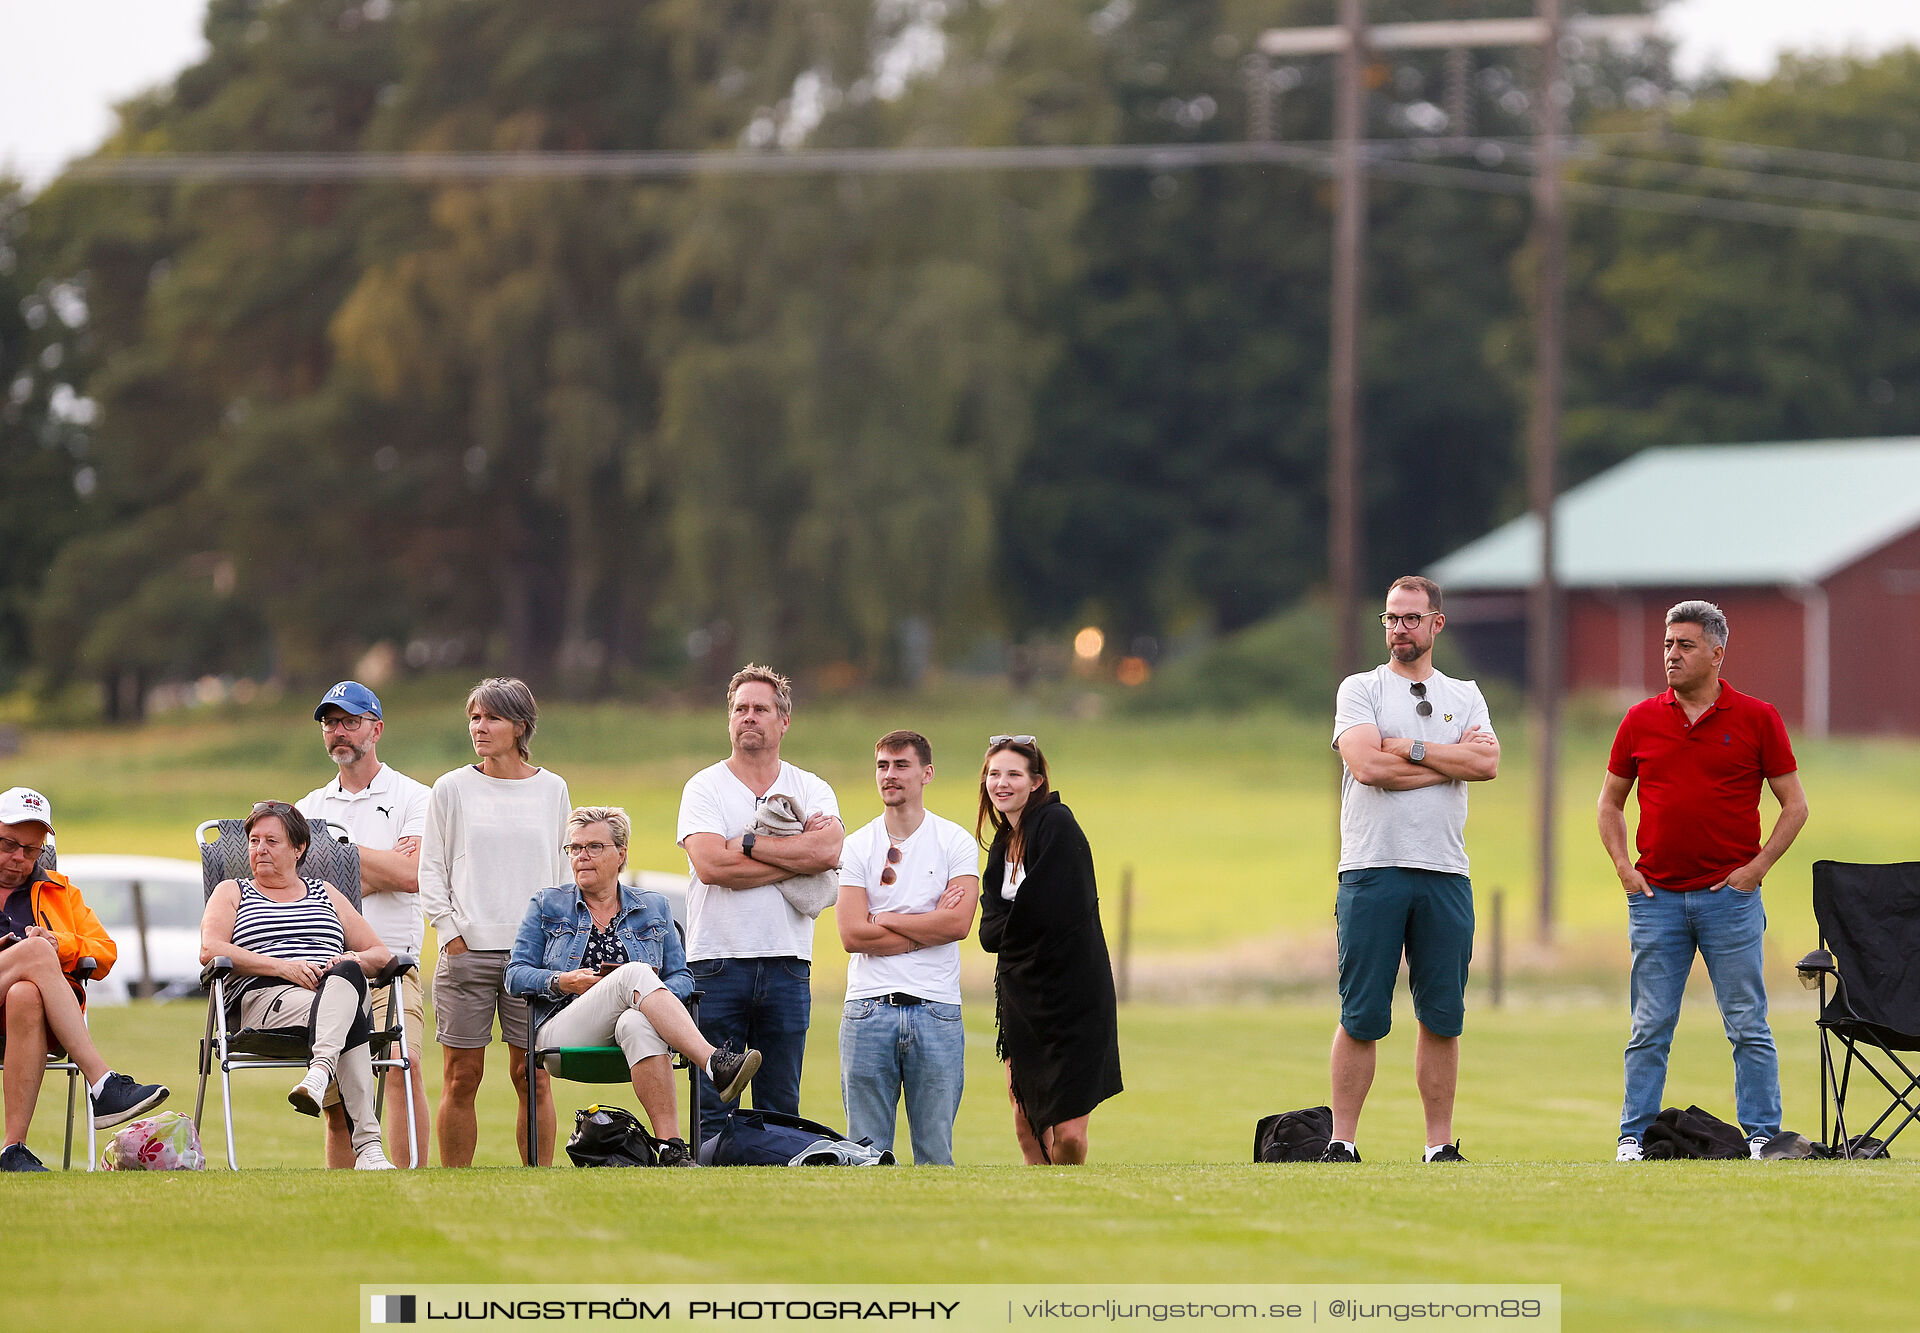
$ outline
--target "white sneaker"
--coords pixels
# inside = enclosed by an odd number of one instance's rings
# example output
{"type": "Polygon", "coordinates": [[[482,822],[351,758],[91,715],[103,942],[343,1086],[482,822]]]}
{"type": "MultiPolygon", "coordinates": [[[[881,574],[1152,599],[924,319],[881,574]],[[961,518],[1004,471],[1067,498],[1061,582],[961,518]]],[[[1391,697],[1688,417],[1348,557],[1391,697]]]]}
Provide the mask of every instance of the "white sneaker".
{"type": "Polygon", "coordinates": [[[297,1111],[310,1116],[319,1116],[328,1088],[330,1080],[324,1070],[316,1067],[309,1069],[307,1073],[288,1093],[288,1101],[297,1111]]]}
{"type": "Polygon", "coordinates": [[[385,1156],[381,1145],[377,1141],[367,1145],[356,1152],[355,1170],[393,1170],[398,1169],[385,1156]]]}
{"type": "Polygon", "coordinates": [[[1632,1136],[1623,1136],[1619,1139],[1616,1155],[1616,1162],[1633,1162],[1645,1160],[1640,1140],[1632,1136]]]}

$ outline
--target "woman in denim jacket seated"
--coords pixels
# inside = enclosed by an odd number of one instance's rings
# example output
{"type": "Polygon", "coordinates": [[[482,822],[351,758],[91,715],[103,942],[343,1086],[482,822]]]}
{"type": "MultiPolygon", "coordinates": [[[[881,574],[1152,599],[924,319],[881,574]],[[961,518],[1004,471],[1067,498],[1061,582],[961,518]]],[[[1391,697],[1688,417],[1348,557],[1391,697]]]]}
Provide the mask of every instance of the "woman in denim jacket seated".
{"type": "Polygon", "coordinates": [[[724,1098],[737,1097],[762,1061],[759,1051],[719,1051],[702,1037],[683,1004],[693,981],[665,897],[618,881],[627,859],[631,823],[623,809],[583,806],[571,811],[566,853],[575,883],[540,891],[532,900],[518,932],[506,973],[507,991],[533,1000],[539,1042],[543,1048],[619,1044],[630,1066],[633,1088],[657,1138],[664,1139],[659,1162],[664,1166],[695,1165],[680,1134],[668,1052],[677,1051],[705,1069],[724,1098]]]}

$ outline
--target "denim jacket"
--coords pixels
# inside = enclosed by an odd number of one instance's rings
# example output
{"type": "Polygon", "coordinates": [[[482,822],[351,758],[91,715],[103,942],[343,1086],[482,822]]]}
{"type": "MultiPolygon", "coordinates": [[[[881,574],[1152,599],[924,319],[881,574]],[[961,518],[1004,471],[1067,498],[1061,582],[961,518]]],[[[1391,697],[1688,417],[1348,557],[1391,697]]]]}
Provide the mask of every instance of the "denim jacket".
{"type": "MultiPolygon", "coordinates": [[[[545,1018],[575,998],[555,989],[554,978],[560,973],[581,967],[592,930],[591,915],[576,885],[570,884],[540,891],[532,899],[519,928],[506,971],[505,986],[510,994],[530,998],[545,1018]]],[[[632,961],[650,964],[666,987],[684,1001],[693,990],[693,978],[687,967],[682,942],[662,894],[624,884],[620,885],[620,905],[610,924],[632,961]]]]}

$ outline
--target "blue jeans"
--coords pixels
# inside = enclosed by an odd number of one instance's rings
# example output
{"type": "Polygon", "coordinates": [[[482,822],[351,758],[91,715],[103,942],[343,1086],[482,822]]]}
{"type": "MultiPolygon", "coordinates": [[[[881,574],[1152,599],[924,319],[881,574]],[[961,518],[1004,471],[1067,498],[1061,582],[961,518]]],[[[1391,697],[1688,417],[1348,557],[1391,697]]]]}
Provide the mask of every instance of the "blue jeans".
{"type": "Polygon", "coordinates": [[[846,1001],[839,1037],[842,1088],[850,1138],[867,1139],[878,1149],[892,1150],[898,1107],[904,1089],[915,1165],[952,1165],[952,1131],[964,1084],[964,1037],[960,1005],[931,1002],[904,1007],[869,998],[846,1001]]]}
{"type": "MultiPolygon", "coordinates": [[[[708,1042],[742,1051],[751,1048],[760,1050],[763,1062],[751,1082],[754,1108],[798,1115],[800,1082],[811,1008],[810,963],[797,957],[700,960],[687,964],[701,993],[699,1028],[708,1042]]],[[[701,1071],[701,1141],[721,1132],[726,1112],[739,1103],[721,1103],[716,1088],[701,1071]]]]}
{"type": "Polygon", "coordinates": [[[1651,898],[1636,894],[1628,898],[1631,980],[1632,1030],[1625,1054],[1625,1095],[1619,1133],[1639,1139],[1661,1111],[1672,1036],[1696,949],[1705,962],[1734,1057],[1736,1114],[1747,1137],[1771,1137],[1779,1132],[1782,1112],[1776,1049],[1768,1022],[1762,944],[1766,920],[1760,892],[1745,893],[1729,888],[1676,892],[1655,888],[1651,898]]]}

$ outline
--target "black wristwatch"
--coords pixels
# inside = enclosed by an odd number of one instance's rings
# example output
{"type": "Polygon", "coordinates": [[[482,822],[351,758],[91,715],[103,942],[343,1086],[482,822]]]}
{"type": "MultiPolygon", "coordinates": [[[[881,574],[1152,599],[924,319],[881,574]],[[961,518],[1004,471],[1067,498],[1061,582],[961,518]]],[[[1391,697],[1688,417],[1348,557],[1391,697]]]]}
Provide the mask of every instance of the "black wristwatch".
{"type": "Polygon", "coordinates": [[[748,831],[741,836],[741,849],[743,854],[751,860],[754,855],[753,851],[756,841],[756,834],[752,831],[748,831]]]}
{"type": "Polygon", "coordinates": [[[1423,740],[1414,740],[1411,745],[1409,756],[1410,761],[1417,764],[1424,764],[1426,748],[1423,740]]]}

